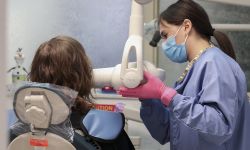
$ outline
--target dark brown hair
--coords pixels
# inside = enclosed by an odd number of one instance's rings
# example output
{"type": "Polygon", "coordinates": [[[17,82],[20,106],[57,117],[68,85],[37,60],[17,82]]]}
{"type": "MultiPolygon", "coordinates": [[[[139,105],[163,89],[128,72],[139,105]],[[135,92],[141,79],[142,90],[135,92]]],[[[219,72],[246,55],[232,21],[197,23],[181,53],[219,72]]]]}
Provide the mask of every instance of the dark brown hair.
{"type": "Polygon", "coordinates": [[[181,25],[185,19],[189,19],[192,23],[193,27],[198,34],[203,38],[208,40],[209,41],[211,40],[211,36],[214,36],[219,45],[219,46],[224,52],[235,60],[236,60],[236,58],[232,44],[226,34],[223,33],[214,29],[213,29],[208,16],[204,9],[197,3],[192,0],[179,0],[179,1],[171,5],[164,11],[160,14],[160,21],[163,20],[170,24],[177,25],[181,25]]]}
{"type": "Polygon", "coordinates": [[[33,82],[48,83],[52,83],[57,85],[66,86],[77,91],[78,91],[78,96],[76,99],[74,107],[71,109],[83,114],[87,112],[92,106],[92,102],[90,100],[91,93],[91,89],[93,85],[92,72],[92,68],[89,60],[82,45],[76,40],[70,37],[64,36],[58,36],[47,41],[40,45],[34,57],[31,67],[31,71],[29,75],[30,80],[33,82]]]}

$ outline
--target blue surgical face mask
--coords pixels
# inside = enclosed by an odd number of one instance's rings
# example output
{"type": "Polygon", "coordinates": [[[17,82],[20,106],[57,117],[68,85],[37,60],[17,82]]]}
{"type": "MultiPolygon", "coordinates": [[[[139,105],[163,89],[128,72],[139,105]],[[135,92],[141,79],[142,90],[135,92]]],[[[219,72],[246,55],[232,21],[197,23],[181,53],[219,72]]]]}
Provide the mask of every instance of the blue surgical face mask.
{"type": "Polygon", "coordinates": [[[173,35],[167,38],[162,44],[162,49],[165,55],[166,56],[172,61],[178,63],[183,63],[187,61],[187,53],[185,45],[186,41],[188,37],[188,35],[185,40],[182,44],[176,44],[176,36],[181,28],[182,26],[177,30],[178,31],[174,34],[176,35],[173,35]]]}

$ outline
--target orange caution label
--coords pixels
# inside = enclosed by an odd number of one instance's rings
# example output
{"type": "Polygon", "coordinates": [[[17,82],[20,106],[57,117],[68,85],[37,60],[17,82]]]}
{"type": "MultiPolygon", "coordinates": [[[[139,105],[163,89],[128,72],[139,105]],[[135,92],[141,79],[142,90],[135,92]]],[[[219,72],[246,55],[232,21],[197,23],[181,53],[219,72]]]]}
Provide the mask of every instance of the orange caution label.
{"type": "Polygon", "coordinates": [[[101,104],[95,104],[95,109],[103,110],[108,111],[113,111],[114,113],[115,109],[115,105],[101,104]]]}
{"type": "Polygon", "coordinates": [[[48,147],[48,140],[46,139],[32,139],[31,137],[30,141],[30,145],[33,146],[44,147],[48,147]]]}

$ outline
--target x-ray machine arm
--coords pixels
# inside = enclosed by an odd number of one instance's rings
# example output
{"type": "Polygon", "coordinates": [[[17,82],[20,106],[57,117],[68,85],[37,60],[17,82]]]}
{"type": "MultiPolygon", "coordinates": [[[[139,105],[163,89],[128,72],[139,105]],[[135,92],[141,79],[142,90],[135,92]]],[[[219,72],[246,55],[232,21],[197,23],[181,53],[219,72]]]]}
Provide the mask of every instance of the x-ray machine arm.
{"type": "Polygon", "coordinates": [[[143,37],[144,33],[143,9],[143,5],[154,0],[132,0],[131,12],[129,30],[129,36],[124,48],[121,65],[120,63],[114,67],[110,68],[106,68],[94,69],[94,77],[95,87],[100,88],[107,86],[117,89],[121,86],[125,86],[129,88],[135,88],[140,84],[143,79],[143,71],[146,70],[151,73],[157,76],[162,80],[165,80],[165,71],[161,69],[157,68],[152,64],[146,61],[143,61],[143,37]],[[136,62],[132,62],[128,63],[128,58],[129,54],[133,49],[136,53],[136,62]]]}

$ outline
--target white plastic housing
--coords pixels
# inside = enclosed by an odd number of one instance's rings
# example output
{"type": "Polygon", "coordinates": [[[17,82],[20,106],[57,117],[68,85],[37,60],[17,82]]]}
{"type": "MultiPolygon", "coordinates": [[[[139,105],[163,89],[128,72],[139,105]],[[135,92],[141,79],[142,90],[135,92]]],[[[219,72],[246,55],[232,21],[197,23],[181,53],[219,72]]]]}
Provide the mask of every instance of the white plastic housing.
{"type": "MultiPolygon", "coordinates": [[[[121,67],[121,71],[120,75],[121,81],[123,85],[129,88],[134,88],[138,86],[143,79],[143,51],[143,31],[144,26],[143,19],[143,7],[142,3],[138,3],[139,1],[133,0],[132,0],[131,13],[130,20],[129,33],[129,37],[125,44],[125,45],[122,58],[121,67]],[[128,68],[128,60],[129,54],[132,50],[136,52],[136,61],[137,65],[136,68],[128,68]]],[[[145,1],[140,1],[141,2],[147,2],[145,1]]]]}
{"type": "MultiPolygon", "coordinates": [[[[93,70],[94,80],[94,84],[95,88],[112,87],[117,90],[120,88],[118,87],[124,86],[124,85],[120,77],[121,69],[121,65],[119,64],[114,67],[106,68],[95,69],[93,70]]],[[[161,79],[163,81],[165,81],[165,72],[163,69],[157,68],[151,63],[147,61],[144,61],[143,66],[143,70],[147,71],[161,79]]],[[[131,62],[129,63],[128,64],[128,68],[132,69],[136,68],[137,64],[136,62],[131,62]]]]}
{"type": "Polygon", "coordinates": [[[133,35],[131,35],[127,41],[124,49],[121,66],[121,72],[120,77],[124,86],[128,87],[129,88],[134,88],[138,86],[143,79],[143,63],[142,44],[143,40],[141,36],[133,35]],[[137,66],[133,68],[128,68],[128,57],[130,52],[134,50],[136,53],[136,62],[137,66]]]}

